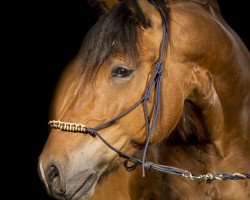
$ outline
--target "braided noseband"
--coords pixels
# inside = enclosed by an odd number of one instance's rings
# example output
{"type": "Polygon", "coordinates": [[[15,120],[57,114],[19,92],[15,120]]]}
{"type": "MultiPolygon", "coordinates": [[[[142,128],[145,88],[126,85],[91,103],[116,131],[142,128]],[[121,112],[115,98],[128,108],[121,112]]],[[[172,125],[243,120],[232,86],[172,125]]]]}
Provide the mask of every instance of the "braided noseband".
{"type": "MultiPolygon", "coordinates": [[[[150,140],[155,128],[157,118],[160,106],[160,97],[161,79],[163,67],[162,61],[165,50],[166,30],[166,23],[164,17],[162,16],[163,39],[162,39],[160,56],[158,60],[155,64],[154,72],[144,94],[141,99],[137,102],[131,107],[124,112],[110,120],[101,124],[94,128],[87,127],[86,125],[73,123],[69,123],[58,121],[49,121],[50,128],[60,129],[63,131],[72,132],[87,133],[94,137],[96,136],[112,150],[116,152],[119,156],[126,159],[124,165],[127,171],[131,171],[135,169],[138,165],[142,165],[142,173],[145,177],[145,169],[153,169],[161,172],[175,175],[179,175],[193,180],[199,180],[209,182],[216,180],[227,180],[250,179],[250,173],[236,173],[232,174],[220,173],[221,174],[214,173],[210,173],[203,175],[196,176],[192,174],[192,172],[186,170],[164,165],[161,165],[146,161],[147,150],[149,145],[150,140]],[[147,136],[146,142],[144,147],[143,156],[142,160],[138,159],[120,151],[114,147],[103,138],[97,131],[105,128],[121,118],[126,115],[140,105],[142,102],[143,104],[146,124],[147,136]],[[148,100],[150,99],[152,87],[154,86],[155,90],[153,113],[152,119],[149,118],[148,105],[148,100]],[[134,163],[129,167],[129,162],[134,163]]],[[[155,6],[158,11],[160,10],[153,0],[149,0],[151,4],[155,6]]]]}

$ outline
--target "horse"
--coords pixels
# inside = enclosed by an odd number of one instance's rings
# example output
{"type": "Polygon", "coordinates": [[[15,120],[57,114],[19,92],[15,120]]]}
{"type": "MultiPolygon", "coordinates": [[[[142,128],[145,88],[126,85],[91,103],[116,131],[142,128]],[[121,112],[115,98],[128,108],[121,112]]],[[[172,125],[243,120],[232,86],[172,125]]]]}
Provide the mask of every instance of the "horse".
{"type": "Polygon", "coordinates": [[[102,199],[108,195],[113,199],[250,199],[250,184],[243,173],[249,172],[250,135],[250,80],[249,51],[239,37],[224,20],[220,13],[219,6],[215,0],[182,0],[170,1],[156,0],[152,1],[142,0],[131,1],[126,0],[118,3],[102,16],[85,37],[82,47],[74,60],[66,70],[59,81],[52,107],[51,116],[56,120],[49,123],[52,128],[47,141],[39,158],[38,171],[48,193],[53,197],[59,199],[102,199]],[[152,170],[162,165],[174,167],[170,169],[186,169],[181,173],[181,177],[152,170]],[[121,166],[125,158],[129,159],[124,164],[127,170],[136,169],[128,174],[121,166]],[[193,174],[207,174],[210,176],[194,176],[193,174]],[[241,180],[223,180],[227,177],[241,180]],[[215,176],[209,172],[220,173],[220,176],[215,176]],[[131,166],[128,162],[135,162],[131,166]],[[152,169],[145,172],[145,168],[152,169]],[[232,176],[226,174],[232,172],[232,176]],[[102,194],[107,192],[112,194],[102,194]]]}

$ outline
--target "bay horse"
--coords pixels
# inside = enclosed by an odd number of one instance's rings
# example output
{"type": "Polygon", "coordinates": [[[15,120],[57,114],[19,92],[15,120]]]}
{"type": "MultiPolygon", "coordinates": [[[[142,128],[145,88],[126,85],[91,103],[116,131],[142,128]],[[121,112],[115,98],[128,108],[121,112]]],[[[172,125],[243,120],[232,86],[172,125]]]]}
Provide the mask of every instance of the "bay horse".
{"type": "Polygon", "coordinates": [[[124,160],[107,146],[106,141],[119,151],[137,158],[143,157],[146,142],[150,140],[146,161],[192,171],[193,174],[250,172],[250,132],[250,59],[249,52],[243,42],[223,19],[216,1],[202,0],[179,0],[166,2],[161,0],[153,0],[153,5],[146,0],[127,0],[118,3],[96,23],[85,38],[81,49],[75,59],[63,74],[58,86],[52,106],[51,116],[60,122],[59,129],[51,129],[49,137],[39,158],[39,173],[48,193],[53,197],[59,199],[89,199],[93,195],[92,199],[154,199],[250,199],[250,185],[248,180],[238,180],[214,181],[210,183],[187,179],[197,177],[183,173],[183,177],[176,176],[150,170],[146,171],[145,177],[140,176],[142,167],[138,167],[130,174],[120,167],[124,160]],[[148,97],[130,112],[97,131],[86,127],[95,127],[125,112],[139,100],[148,97]],[[71,128],[71,123],[82,124],[81,128],[88,131],[93,137],[71,128]],[[146,134],[150,128],[147,124],[156,124],[151,136],[146,134]],[[153,81],[157,82],[156,87],[151,87],[151,93],[147,93],[148,85],[153,81]],[[62,123],[70,126],[65,128],[62,123]],[[156,71],[156,79],[153,79],[156,71]]]}

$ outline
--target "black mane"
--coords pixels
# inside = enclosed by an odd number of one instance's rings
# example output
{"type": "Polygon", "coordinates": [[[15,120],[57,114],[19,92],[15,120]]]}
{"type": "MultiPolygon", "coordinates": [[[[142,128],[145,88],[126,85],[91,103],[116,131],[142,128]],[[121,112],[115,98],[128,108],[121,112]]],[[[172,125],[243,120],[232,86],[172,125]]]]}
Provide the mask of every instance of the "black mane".
{"type": "MultiPolygon", "coordinates": [[[[84,40],[78,56],[80,63],[80,73],[86,73],[88,77],[95,75],[99,70],[102,64],[108,57],[118,53],[124,54],[133,60],[136,61],[138,54],[138,26],[145,28],[150,27],[150,22],[144,15],[136,0],[126,0],[121,2],[120,2],[115,6],[106,14],[100,18],[98,22],[92,27],[86,36],[84,40]]],[[[168,26],[169,13],[163,0],[154,0],[159,7],[162,14],[167,22],[167,28],[168,26]]]]}

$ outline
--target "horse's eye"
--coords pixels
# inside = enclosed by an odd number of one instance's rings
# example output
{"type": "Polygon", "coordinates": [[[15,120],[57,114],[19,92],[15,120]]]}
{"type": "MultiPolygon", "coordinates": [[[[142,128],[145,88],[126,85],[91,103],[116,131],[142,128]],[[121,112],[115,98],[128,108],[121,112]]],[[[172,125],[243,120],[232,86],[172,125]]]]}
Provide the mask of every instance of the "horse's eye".
{"type": "Polygon", "coordinates": [[[122,67],[118,67],[114,69],[113,69],[111,73],[112,77],[119,77],[124,78],[130,76],[132,74],[133,70],[130,70],[122,67]]]}

